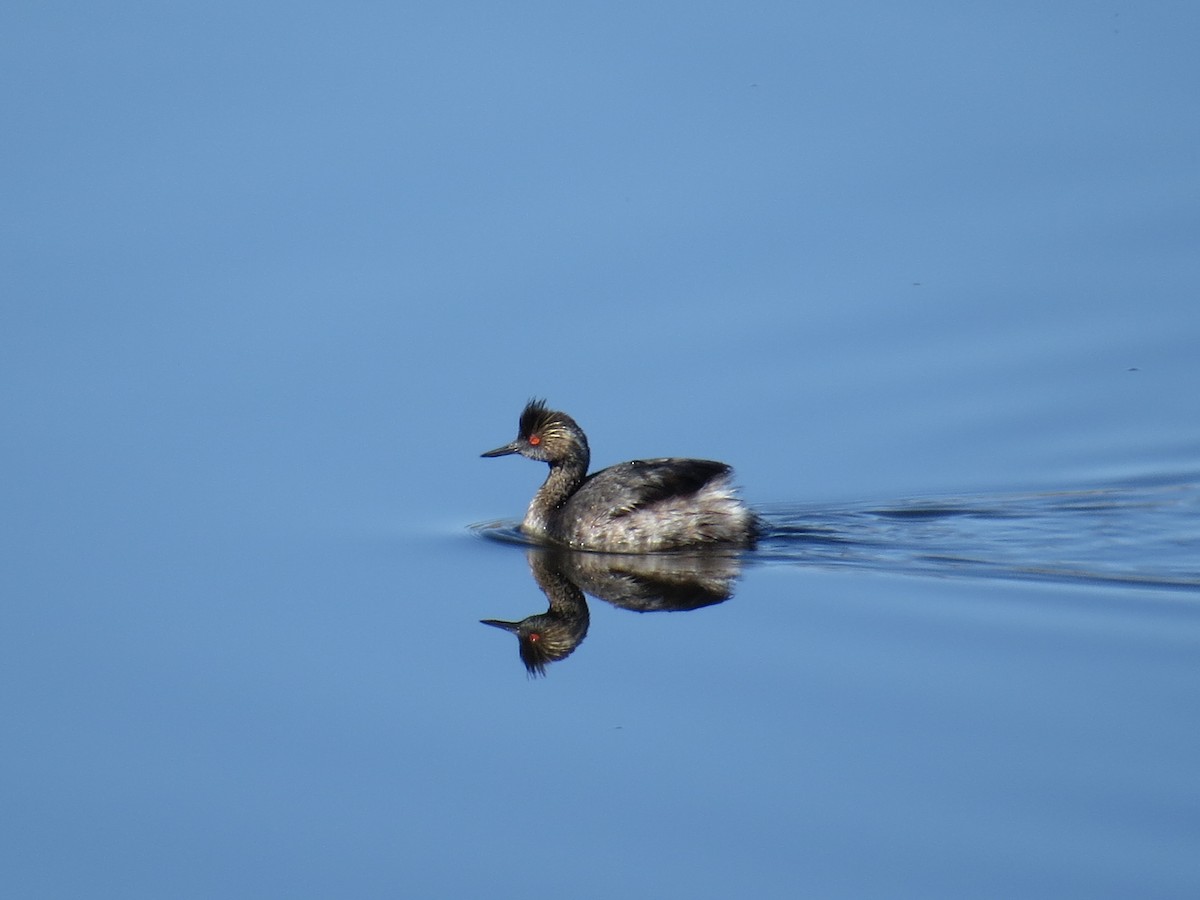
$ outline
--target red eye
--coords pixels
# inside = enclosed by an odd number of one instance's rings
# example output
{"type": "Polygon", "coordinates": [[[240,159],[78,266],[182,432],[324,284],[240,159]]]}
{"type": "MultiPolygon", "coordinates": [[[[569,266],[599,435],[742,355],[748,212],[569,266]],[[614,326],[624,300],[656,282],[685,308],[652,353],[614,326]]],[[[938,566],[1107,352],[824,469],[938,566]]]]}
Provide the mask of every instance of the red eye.
{"type": "Polygon", "coordinates": [[[541,635],[537,632],[531,632],[529,636],[529,642],[536,642],[540,641],[541,635]]]}
{"type": "Polygon", "coordinates": [[[536,434],[531,434],[527,442],[532,446],[538,446],[541,442],[541,437],[536,434]]]}

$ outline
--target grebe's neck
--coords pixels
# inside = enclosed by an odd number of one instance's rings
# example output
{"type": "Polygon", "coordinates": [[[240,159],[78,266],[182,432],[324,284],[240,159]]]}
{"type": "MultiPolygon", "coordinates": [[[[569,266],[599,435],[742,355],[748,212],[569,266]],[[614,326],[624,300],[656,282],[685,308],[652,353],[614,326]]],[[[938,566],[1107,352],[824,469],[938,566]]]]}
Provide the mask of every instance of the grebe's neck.
{"type": "Polygon", "coordinates": [[[551,463],[548,477],[535,494],[527,512],[525,520],[525,527],[536,532],[546,532],[550,521],[556,513],[578,489],[585,479],[590,460],[586,446],[581,453],[577,453],[568,459],[551,463]]]}

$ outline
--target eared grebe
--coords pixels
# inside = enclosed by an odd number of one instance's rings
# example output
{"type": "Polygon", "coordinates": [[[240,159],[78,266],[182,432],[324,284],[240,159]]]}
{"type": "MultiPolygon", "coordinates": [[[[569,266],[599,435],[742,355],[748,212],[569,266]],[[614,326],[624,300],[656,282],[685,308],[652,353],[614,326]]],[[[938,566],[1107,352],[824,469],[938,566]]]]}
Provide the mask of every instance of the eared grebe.
{"type": "Polygon", "coordinates": [[[755,517],[736,495],[730,466],[710,460],[671,458],[628,461],[587,476],[590,454],[585,433],[569,415],[546,408],[544,401],[532,400],[520,416],[518,437],[513,442],[482,454],[483,458],[517,454],[549,464],[550,474],[534,496],[522,524],[522,530],[533,537],[579,549],[619,552],[644,552],[717,545],[753,546],[759,527],[755,517]]]}

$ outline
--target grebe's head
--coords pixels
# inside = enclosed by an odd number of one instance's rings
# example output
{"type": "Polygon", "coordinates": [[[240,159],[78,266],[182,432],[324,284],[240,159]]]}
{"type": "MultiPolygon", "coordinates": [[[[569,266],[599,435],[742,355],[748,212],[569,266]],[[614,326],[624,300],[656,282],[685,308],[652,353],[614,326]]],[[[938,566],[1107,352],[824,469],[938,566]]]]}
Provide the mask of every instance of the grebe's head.
{"type": "Polygon", "coordinates": [[[586,437],[575,421],[565,413],[548,409],[543,400],[531,400],[524,409],[519,419],[519,432],[517,438],[510,443],[482,454],[483,457],[495,457],[517,453],[528,458],[553,464],[572,459],[581,459],[586,467],[589,453],[586,437]]]}
{"type": "Polygon", "coordinates": [[[544,676],[546,665],[564,659],[572,653],[587,633],[589,622],[588,610],[585,602],[581,606],[582,614],[568,617],[556,614],[553,610],[517,621],[508,621],[488,619],[480,620],[484,624],[503,629],[517,636],[519,643],[519,655],[530,677],[544,676]]]}

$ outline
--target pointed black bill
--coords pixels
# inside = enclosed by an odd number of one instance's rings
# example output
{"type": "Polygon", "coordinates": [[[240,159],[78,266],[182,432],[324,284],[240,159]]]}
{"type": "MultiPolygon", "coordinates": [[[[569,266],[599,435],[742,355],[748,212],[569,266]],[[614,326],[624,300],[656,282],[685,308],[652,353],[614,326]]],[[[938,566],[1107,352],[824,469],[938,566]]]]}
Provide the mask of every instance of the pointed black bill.
{"type": "Polygon", "coordinates": [[[499,620],[480,620],[482,624],[488,625],[502,629],[514,634],[519,632],[520,626],[520,622],[511,622],[499,620]]]}
{"type": "Polygon", "coordinates": [[[490,458],[513,454],[519,452],[519,446],[514,442],[483,453],[482,452],[481,457],[490,458]]]}

